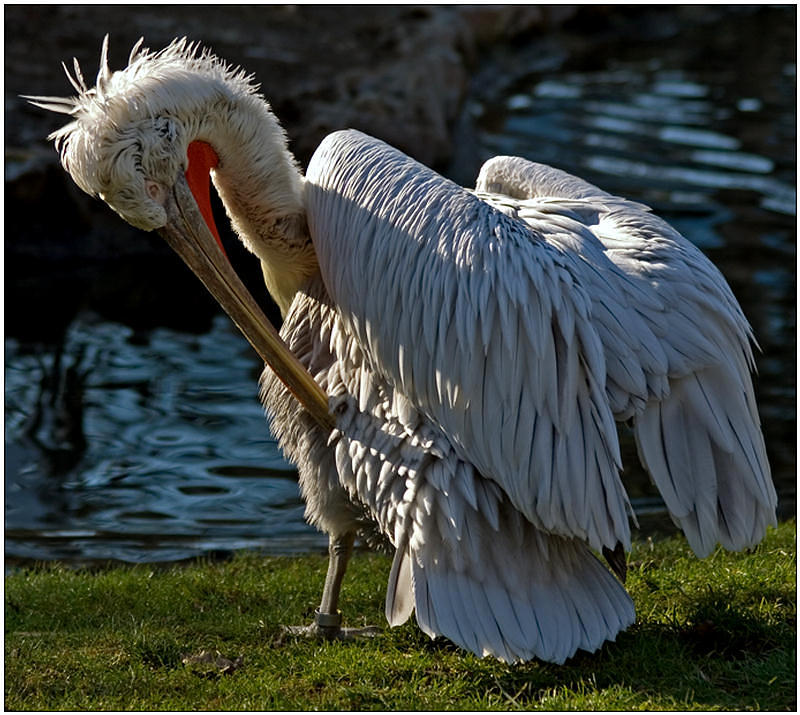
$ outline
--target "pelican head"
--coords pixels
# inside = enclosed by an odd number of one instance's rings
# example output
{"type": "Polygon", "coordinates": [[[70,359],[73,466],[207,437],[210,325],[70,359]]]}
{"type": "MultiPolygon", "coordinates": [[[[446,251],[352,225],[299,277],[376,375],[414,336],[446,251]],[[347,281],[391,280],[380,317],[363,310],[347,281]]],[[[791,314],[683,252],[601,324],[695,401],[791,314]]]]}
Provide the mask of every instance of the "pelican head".
{"type": "Polygon", "coordinates": [[[286,347],[229,265],[214,222],[209,201],[209,179],[211,175],[239,238],[261,261],[267,285],[284,313],[303,280],[316,269],[315,254],[306,228],[302,176],[287,147],[286,135],[250,77],[182,38],[159,52],[149,52],[140,41],[132,48],[127,68],[113,73],[108,66],[108,35],[103,42],[96,87],[88,88],[76,60],[70,80],[77,97],[27,97],[35,106],[69,115],[73,121],[51,134],[65,169],[82,190],[103,200],[127,222],[143,230],[157,230],[205,284],[263,358],[268,362],[312,414],[329,426],[327,398],[286,347]]]}
{"type": "MultiPolygon", "coordinates": [[[[50,135],[60,154],[62,164],[79,187],[90,195],[99,197],[129,223],[144,230],[162,229],[167,223],[163,189],[173,185],[178,175],[187,169],[187,149],[198,129],[198,111],[212,100],[215,87],[209,82],[192,82],[191,68],[213,69],[216,63],[207,56],[196,57],[197,46],[182,40],[155,54],[149,53],[140,40],[133,48],[126,69],[112,73],[108,65],[108,35],[102,45],[100,66],[95,87],[88,88],[76,60],[73,77],[65,67],[68,79],[79,94],[68,98],[29,97],[36,106],[70,115],[73,121],[50,135]]],[[[226,68],[219,66],[220,79],[225,76],[226,68]]]]}

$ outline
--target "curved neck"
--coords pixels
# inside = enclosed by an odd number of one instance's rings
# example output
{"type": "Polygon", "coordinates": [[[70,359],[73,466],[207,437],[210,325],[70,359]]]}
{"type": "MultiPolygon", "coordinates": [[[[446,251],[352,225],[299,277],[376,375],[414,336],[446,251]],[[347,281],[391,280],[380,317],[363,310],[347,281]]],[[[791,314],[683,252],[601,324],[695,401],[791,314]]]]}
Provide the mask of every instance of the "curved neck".
{"type": "Polygon", "coordinates": [[[219,156],[219,164],[213,173],[212,178],[234,229],[245,246],[260,259],[267,288],[285,316],[295,294],[308,277],[319,269],[307,227],[304,200],[304,178],[294,158],[289,151],[285,134],[264,100],[254,95],[224,99],[203,117],[193,138],[208,141],[219,156]]]}

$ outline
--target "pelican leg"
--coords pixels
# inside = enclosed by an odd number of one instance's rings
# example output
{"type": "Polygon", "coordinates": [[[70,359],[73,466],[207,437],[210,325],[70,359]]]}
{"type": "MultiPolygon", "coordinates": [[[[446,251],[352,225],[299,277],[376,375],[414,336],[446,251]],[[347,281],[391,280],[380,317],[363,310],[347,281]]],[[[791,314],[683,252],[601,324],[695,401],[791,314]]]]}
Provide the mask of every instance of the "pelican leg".
{"type": "Polygon", "coordinates": [[[315,613],[315,624],[321,629],[338,629],[341,625],[341,614],[338,610],[338,603],[341,586],[353,549],[355,534],[349,533],[339,537],[331,536],[329,542],[329,563],[320,606],[315,613]]]}
{"type": "Polygon", "coordinates": [[[341,628],[342,616],[338,608],[339,595],[349,559],[352,554],[355,534],[351,532],[342,536],[331,536],[329,543],[329,563],[320,606],[315,611],[314,622],[308,626],[292,626],[283,628],[288,634],[319,637],[330,639],[350,639],[356,637],[372,637],[381,631],[378,627],[368,626],[361,628],[341,628]]]}

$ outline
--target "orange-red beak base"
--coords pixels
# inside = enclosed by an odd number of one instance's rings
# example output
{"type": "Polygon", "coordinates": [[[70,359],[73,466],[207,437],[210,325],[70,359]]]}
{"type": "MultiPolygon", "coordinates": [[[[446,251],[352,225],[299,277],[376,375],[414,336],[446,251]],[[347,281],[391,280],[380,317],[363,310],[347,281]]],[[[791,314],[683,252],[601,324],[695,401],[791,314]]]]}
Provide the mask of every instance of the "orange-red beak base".
{"type": "Polygon", "coordinates": [[[210,170],[218,165],[219,159],[215,151],[211,145],[203,141],[192,141],[187,148],[187,155],[188,163],[185,175],[189,187],[208,228],[216,240],[223,254],[227,256],[214,221],[210,200],[210,170]]]}

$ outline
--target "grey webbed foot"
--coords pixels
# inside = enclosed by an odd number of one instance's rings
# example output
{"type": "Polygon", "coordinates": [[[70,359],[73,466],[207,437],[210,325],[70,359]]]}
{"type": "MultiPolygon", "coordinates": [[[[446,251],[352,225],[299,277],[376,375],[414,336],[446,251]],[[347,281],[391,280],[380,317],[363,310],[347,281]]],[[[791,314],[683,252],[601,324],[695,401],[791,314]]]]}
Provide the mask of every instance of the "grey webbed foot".
{"type": "Polygon", "coordinates": [[[333,614],[325,614],[316,609],[313,623],[306,626],[282,626],[283,635],[310,637],[331,640],[350,640],[373,637],[380,633],[381,629],[376,626],[367,626],[359,628],[345,628],[341,627],[342,617],[340,612],[333,614]]]}

